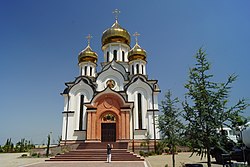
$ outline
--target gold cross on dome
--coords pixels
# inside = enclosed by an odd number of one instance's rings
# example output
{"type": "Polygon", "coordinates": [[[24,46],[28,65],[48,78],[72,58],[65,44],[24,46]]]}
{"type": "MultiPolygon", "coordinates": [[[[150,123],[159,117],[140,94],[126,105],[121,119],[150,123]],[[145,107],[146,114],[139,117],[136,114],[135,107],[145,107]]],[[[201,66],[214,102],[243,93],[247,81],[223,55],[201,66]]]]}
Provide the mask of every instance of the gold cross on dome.
{"type": "Polygon", "coordinates": [[[116,9],[112,12],[115,16],[116,22],[118,19],[118,15],[122,12],[117,9],[116,9]]]}
{"type": "Polygon", "coordinates": [[[92,37],[89,33],[87,37],[86,35],[86,37],[88,41],[88,47],[90,45],[90,41],[92,37]]]}
{"type": "Polygon", "coordinates": [[[137,32],[136,32],[132,35],[135,36],[136,44],[138,44],[138,36],[139,36],[141,35],[137,32]]]}

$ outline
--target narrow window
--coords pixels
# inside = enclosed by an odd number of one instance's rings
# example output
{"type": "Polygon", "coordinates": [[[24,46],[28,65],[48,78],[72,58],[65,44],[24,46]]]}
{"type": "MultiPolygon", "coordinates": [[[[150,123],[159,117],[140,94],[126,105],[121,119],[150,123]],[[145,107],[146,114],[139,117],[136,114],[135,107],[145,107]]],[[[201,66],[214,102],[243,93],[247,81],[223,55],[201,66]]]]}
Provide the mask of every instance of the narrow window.
{"type": "Polygon", "coordinates": [[[109,62],[109,52],[107,52],[107,62],[109,62]]]}
{"type": "Polygon", "coordinates": [[[122,60],[124,63],[125,59],[125,53],[126,52],[122,51],[122,60]]]}
{"type": "Polygon", "coordinates": [[[85,66],[85,77],[87,74],[87,66],[85,66]]]}
{"type": "Polygon", "coordinates": [[[134,65],[132,65],[132,76],[134,73],[134,65]]]}
{"type": "Polygon", "coordinates": [[[82,125],[83,127],[83,113],[84,99],[84,95],[81,95],[80,98],[80,108],[79,121],[79,130],[83,130],[82,125]]]}
{"type": "Polygon", "coordinates": [[[82,66],[80,70],[81,70],[81,77],[83,73],[82,69],[83,71],[82,66]]]}
{"type": "Polygon", "coordinates": [[[138,125],[139,129],[142,129],[142,102],[141,95],[142,94],[138,93],[138,125]]]}
{"type": "Polygon", "coordinates": [[[138,75],[139,73],[139,64],[136,65],[136,71],[138,75]]]}
{"type": "Polygon", "coordinates": [[[114,50],[113,53],[114,59],[116,62],[117,58],[117,50],[114,50]]]}
{"type": "Polygon", "coordinates": [[[144,74],[144,67],[145,66],[141,65],[142,70],[142,74],[144,74]]]}
{"type": "Polygon", "coordinates": [[[90,67],[90,76],[92,76],[92,67],[90,67]]]}

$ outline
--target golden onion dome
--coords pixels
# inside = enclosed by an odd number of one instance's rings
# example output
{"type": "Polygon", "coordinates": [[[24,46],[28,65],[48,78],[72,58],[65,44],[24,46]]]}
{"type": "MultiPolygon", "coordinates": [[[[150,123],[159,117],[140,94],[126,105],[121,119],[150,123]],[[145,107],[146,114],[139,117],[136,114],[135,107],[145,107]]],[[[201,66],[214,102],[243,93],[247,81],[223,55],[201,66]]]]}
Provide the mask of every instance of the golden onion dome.
{"type": "Polygon", "coordinates": [[[139,46],[137,42],[134,47],[128,52],[128,57],[129,61],[138,60],[142,60],[146,61],[146,51],[139,46]]]}
{"type": "Polygon", "coordinates": [[[104,31],[102,37],[102,46],[103,46],[109,43],[115,42],[119,42],[124,43],[128,45],[130,45],[130,35],[128,31],[120,26],[117,20],[116,20],[114,24],[113,23],[112,27],[104,31]]]}
{"type": "Polygon", "coordinates": [[[97,61],[97,53],[96,53],[93,51],[92,50],[89,44],[88,45],[84,50],[83,50],[79,53],[78,60],[79,63],[84,62],[91,62],[96,63],[97,61]]]}

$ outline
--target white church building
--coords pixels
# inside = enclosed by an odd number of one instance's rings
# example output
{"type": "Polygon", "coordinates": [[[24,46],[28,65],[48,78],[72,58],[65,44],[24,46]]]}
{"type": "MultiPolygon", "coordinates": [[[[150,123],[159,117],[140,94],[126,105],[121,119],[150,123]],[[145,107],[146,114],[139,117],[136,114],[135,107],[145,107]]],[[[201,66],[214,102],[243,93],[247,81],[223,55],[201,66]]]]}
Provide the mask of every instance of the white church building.
{"type": "MultiPolygon", "coordinates": [[[[78,57],[79,75],[74,81],[65,83],[66,87],[62,94],[64,98],[64,107],[62,129],[62,139],[61,144],[79,143],[86,142],[135,142],[139,143],[149,137],[153,142],[160,138],[159,130],[157,127],[157,122],[159,113],[158,102],[158,95],[160,91],[157,80],[152,80],[147,77],[147,56],[146,51],[139,46],[137,38],[138,33],[133,34],[137,40],[131,49],[131,37],[129,32],[125,29],[121,27],[116,16],[114,24],[103,32],[101,41],[104,60],[101,64],[101,71],[96,70],[98,57],[97,53],[92,50],[90,46],[90,34],[88,37],[88,44],[86,48],[79,53],[78,57]]],[[[116,9],[115,14],[120,13],[116,9]]]]}

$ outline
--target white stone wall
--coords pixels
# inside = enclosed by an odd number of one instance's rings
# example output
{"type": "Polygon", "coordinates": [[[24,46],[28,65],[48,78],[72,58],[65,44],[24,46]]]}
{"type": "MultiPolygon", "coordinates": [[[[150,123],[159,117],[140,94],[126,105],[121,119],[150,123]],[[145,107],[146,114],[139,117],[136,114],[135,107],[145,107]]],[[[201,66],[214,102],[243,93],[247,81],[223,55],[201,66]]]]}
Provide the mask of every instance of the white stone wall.
{"type": "MultiPolygon", "coordinates": [[[[94,93],[91,87],[87,84],[82,81],[81,81],[71,89],[69,93],[69,107],[68,104],[68,96],[64,96],[65,100],[64,109],[64,111],[72,111],[75,113],[68,113],[68,125],[67,136],[67,140],[85,140],[86,138],[86,132],[82,131],[79,131],[79,126],[80,106],[80,101],[81,95],[84,95],[84,103],[89,103],[93,97],[93,93],[94,93]]],[[[64,112],[63,117],[62,137],[63,141],[65,139],[67,114],[65,113],[64,112]]],[[[84,105],[83,112],[83,125],[82,129],[86,131],[87,121],[87,117],[86,108],[84,105]]]]}
{"type": "Polygon", "coordinates": [[[96,75],[96,64],[91,62],[82,62],[79,64],[80,74],[82,76],[90,76],[95,77],[96,75]]]}
{"type": "Polygon", "coordinates": [[[103,91],[107,86],[107,84],[106,84],[108,80],[114,80],[115,82],[115,88],[114,86],[113,90],[118,91],[123,91],[124,89],[124,78],[122,74],[116,70],[115,70],[112,68],[108,68],[108,69],[99,75],[96,81],[97,85],[97,91],[103,91]]]}
{"type": "Polygon", "coordinates": [[[130,49],[130,47],[128,45],[120,43],[109,43],[111,44],[106,44],[108,45],[104,47],[106,47],[104,51],[103,50],[104,56],[104,61],[107,62],[111,62],[113,60],[114,56],[113,54],[114,50],[117,50],[117,61],[122,61],[122,51],[124,51],[125,55],[124,59],[125,61],[123,62],[128,62],[128,52],[130,49]],[[107,60],[107,52],[109,52],[109,60],[107,60]]]}

